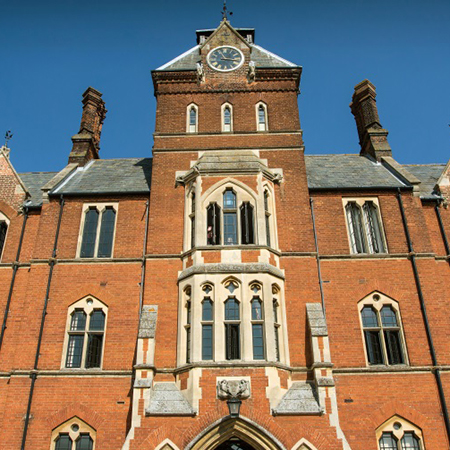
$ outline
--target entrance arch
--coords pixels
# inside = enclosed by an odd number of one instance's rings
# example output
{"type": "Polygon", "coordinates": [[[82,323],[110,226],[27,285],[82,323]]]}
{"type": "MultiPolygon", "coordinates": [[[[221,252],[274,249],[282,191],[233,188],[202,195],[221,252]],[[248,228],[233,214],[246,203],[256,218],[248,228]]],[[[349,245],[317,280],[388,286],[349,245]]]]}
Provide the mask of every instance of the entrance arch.
{"type": "Polygon", "coordinates": [[[220,420],[212,424],[191,442],[186,446],[185,450],[286,450],[283,444],[270,433],[259,425],[248,419],[241,417],[234,419],[228,417],[220,420]]]}

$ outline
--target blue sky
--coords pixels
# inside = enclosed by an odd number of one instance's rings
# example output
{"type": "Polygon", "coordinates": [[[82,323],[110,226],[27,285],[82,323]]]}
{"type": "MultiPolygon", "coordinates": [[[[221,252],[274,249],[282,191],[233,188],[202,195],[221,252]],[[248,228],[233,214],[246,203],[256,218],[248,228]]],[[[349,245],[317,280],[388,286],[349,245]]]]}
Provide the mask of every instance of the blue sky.
{"type": "MultiPolygon", "coordinates": [[[[221,18],[222,0],[197,1],[109,0],[8,1],[0,0],[2,65],[0,73],[0,137],[10,128],[13,132],[11,160],[18,171],[57,171],[65,166],[71,147],[71,136],[77,133],[81,116],[81,94],[90,85],[101,91],[108,110],[102,134],[101,158],[150,156],[156,104],[149,72],[195,45],[195,29],[217,27],[221,18]]],[[[445,162],[450,158],[450,2],[446,0],[371,0],[296,0],[228,0],[228,7],[234,13],[230,20],[234,27],[255,27],[258,45],[303,66],[299,108],[307,154],[359,153],[356,127],[349,108],[354,85],[367,77],[377,86],[379,112],[382,125],[390,131],[389,140],[395,158],[402,163],[422,163],[445,162]]]]}

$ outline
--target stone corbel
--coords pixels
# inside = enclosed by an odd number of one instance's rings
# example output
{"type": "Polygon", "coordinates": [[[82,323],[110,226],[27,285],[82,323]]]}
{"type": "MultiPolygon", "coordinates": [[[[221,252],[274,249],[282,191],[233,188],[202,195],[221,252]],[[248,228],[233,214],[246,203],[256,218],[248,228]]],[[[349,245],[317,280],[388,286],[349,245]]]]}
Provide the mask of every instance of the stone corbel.
{"type": "Polygon", "coordinates": [[[205,80],[205,73],[203,65],[201,62],[197,62],[196,66],[197,74],[197,80],[199,83],[203,83],[205,80]]]}
{"type": "Polygon", "coordinates": [[[255,81],[256,73],[256,66],[254,61],[250,61],[249,66],[248,74],[248,78],[250,83],[254,81],[255,81]]]}

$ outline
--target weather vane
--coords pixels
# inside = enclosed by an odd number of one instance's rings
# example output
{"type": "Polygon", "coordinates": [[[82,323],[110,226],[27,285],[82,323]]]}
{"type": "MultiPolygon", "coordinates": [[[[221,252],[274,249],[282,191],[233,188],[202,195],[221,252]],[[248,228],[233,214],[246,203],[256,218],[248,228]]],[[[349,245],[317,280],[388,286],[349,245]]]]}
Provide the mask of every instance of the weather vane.
{"type": "Polygon", "coordinates": [[[11,130],[7,130],[9,131],[6,131],[5,136],[5,147],[8,147],[8,143],[11,139],[13,136],[13,132],[12,134],[11,130]]]}
{"type": "Polygon", "coordinates": [[[222,16],[223,20],[227,20],[227,14],[231,15],[229,16],[233,15],[233,12],[229,11],[229,13],[226,6],[226,0],[224,0],[223,7],[222,16]]]}

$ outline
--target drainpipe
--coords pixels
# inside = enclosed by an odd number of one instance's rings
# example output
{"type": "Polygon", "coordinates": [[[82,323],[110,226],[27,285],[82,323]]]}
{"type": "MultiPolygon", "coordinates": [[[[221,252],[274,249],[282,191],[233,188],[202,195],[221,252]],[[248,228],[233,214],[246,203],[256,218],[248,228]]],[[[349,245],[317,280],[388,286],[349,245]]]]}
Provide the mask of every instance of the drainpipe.
{"type": "Polygon", "coordinates": [[[326,319],[326,312],[324,295],[323,288],[323,282],[321,272],[321,268],[319,252],[317,233],[316,228],[314,208],[314,201],[312,197],[310,197],[310,203],[312,220],[314,237],[315,243],[316,256],[318,275],[321,300],[322,307],[325,319],[326,319]]]}
{"type": "Polygon", "coordinates": [[[28,213],[29,211],[27,207],[24,208],[25,214],[23,220],[22,228],[17,251],[16,258],[13,264],[13,272],[7,301],[4,314],[0,337],[0,351],[2,346],[2,345],[6,328],[6,325],[8,317],[11,300],[15,282],[16,275],[19,265],[19,260],[25,231],[26,225],[28,218],[28,213]]]}
{"type": "Polygon", "coordinates": [[[433,365],[433,372],[435,376],[445,424],[449,443],[450,441],[450,421],[440,374],[440,370],[437,366],[437,359],[432,337],[431,330],[427,315],[425,301],[422,290],[420,280],[416,263],[416,259],[410,235],[403,203],[400,189],[398,189],[397,195],[408,247],[409,254],[413,270],[416,285],[419,298],[428,341],[433,365]]]}
{"type": "Polygon", "coordinates": [[[148,234],[149,210],[149,200],[147,200],[146,205],[146,211],[145,230],[143,246],[142,262],[141,271],[140,293],[139,294],[139,318],[140,320],[142,310],[145,279],[146,265],[146,258],[145,258],[147,246],[148,234]]]}
{"type": "Polygon", "coordinates": [[[40,327],[37,347],[35,356],[35,360],[32,373],[30,374],[31,382],[29,395],[24,427],[22,439],[21,450],[25,449],[26,440],[31,412],[31,408],[34,390],[35,382],[37,378],[37,372],[43,333],[44,329],[45,320],[47,313],[47,308],[54,267],[56,263],[57,246],[64,205],[64,200],[61,194],[60,201],[60,208],[58,222],[56,231],[52,256],[49,260],[50,269],[48,279],[45,299],[42,314],[40,327]]]}
{"type": "Polygon", "coordinates": [[[438,220],[440,230],[443,240],[445,248],[447,259],[450,265],[450,248],[444,226],[440,212],[439,204],[435,204],[435,209],[438,220]]]}

